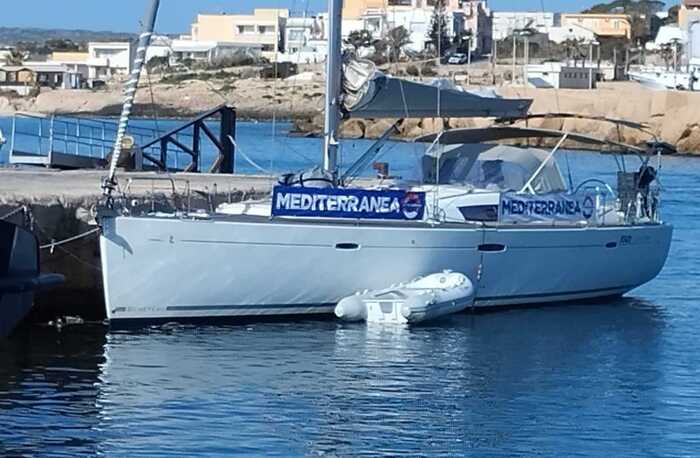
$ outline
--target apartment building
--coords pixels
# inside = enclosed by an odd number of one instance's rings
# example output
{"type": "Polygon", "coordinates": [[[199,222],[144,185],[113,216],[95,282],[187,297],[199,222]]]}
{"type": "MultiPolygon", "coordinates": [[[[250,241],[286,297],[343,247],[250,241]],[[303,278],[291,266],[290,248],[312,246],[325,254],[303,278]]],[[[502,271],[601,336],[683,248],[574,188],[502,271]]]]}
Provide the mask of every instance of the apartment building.
{"type": "Polygon", "coordinates": [[[622,14],[598,14],[576,13],[566,13],[561,15],[561,27],[576,26],[582,27],[591,31],[596,35],[600,37],[617,37],[630,39],[632,35],[632,30],[631,21],[628,15],[622,14]]]}
{"type": "Polygon", "coordinates": [[[513,35],[514,30],[529,28],[533,29],[540,33],[547,34],[556,25],[557,14],[550,12],[525,12],[519,11],[515,12],[499,11],[493,13],[493,39],[498,40],[503,40],[513,35]]]}
{"type": "Polygon", "coordinates": [[[124,76],[129,74],[131,71],[136,49],[136,44],[129,41],[122,42],[90,42],[88,46],[88,58],[87,62],[89,74],[88,76],[89,80],[100,80],[107,81],[118,75],[124,76]]]}
{"type": "Polygon", "coordinates": [[[261,48],[264,57],[273,58],[277,52],[284,50],[284,33],[289,11],[285,9],[255,8],[252,14],[199,14],[191,27],[190,35],[181,37],[182,39],[197,42],[209,42],[230,43],[240,45],[250,45],[254,48],[261,48]]]}
{"type": "MultiPolygon", "coordinates": [[[[416,51],[422,51],[427,45],[427,38],[436,2],[435,0],[345,0],[343,11],[343,36],[347,36],[354,30],[369,30],[375,38],[382,38],[392,28],[402,26],[409,31],[411,42],[407,48],[416,51]]],[[[447,34],[454,37],[471,33],[472,38],[470,42],[473,52],[487,52],[491,50],[492,31],[491,13],[487,6],[487,2],[482,0],[446,0],[445,11],[447,18],[447,34]]]]}

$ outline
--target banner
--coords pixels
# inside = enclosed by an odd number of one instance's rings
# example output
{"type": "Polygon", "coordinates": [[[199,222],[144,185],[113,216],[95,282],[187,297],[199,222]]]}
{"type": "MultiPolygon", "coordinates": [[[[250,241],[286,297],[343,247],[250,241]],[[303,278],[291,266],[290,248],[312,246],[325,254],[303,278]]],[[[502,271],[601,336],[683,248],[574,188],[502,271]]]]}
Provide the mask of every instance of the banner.
{"type": "Polygon", "coordinates": [[[518,223],[564,221],[570,222],[579,221],[588,221],[593,217],[596,205],[594,195],[572,195],[553,193],[555,194],[534,195],[510,193],[502,193],[499,208],[500,219],[501,223],[518,223]]]}
{"type": "Polygon", "coordinates": [[[425,193],[399,190],[369,190],[352,188],[318,188],[283,186],[276,186],[273,191],[272,216],[328,217],[327,218],[375,219],[398,220],[422,220],[425,212],[425,193]]]}

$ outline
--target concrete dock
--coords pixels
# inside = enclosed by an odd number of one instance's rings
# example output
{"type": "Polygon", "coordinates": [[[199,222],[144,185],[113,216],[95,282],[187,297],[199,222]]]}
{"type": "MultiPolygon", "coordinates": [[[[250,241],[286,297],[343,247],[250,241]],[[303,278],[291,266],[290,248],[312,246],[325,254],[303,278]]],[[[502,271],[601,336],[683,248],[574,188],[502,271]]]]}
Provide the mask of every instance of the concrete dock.
{"type": "MultiPolygon", "coordinates": [[[[0,218],[24,206],[29,210],[35,231],[42,245],[67,239],[95,228],[94,209],[102,197],[101,184],[107,173],[103,170],[60,171],[37,168],[16,169],[0,167],[0,218]]],[[[61,273],[68,279],[64,286],[46,293],[39,294],[31,320],[44,322],[65,315],[78,315],[88,320],[104,319],[99,252],[96,234],[65,245],[43,249],[41,255],[43,271],[61,273]]],[[[136,172],[123,172],[118,174],[120,189],[128,188],[128,196],[147,200],[152,195],[170,197],[174,188],[181,197],[189,194],[192,209],[205,208],[227,201],[235,202],[248,198],[268,195],[278,177],[242,175],[136,172]]],[[[19,223],[25,218],[20,210],[7,219],[19,223]]]]}

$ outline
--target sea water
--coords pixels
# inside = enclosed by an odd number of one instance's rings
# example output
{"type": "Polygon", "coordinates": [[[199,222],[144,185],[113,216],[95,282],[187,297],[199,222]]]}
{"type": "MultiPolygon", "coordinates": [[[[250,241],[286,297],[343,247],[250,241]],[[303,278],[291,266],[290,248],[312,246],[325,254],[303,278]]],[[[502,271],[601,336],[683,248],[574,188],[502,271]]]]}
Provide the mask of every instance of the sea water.
{"type": "MultiPolygon", "coordinates": [[[[33,326],[0,343],[0,456],[9,456],[357,456],[697,456],[700,451],[700,309],[698,245],[700,238],[700,159],[665,158],[660,177],[663,188],[663,218],[676,226],[667,266],[655,280],[616,301],[508,309],[452,316],[417,328],[374,327],[323,320],[202,327],[163,327],[116,333],[99,324],[56,329],[33,326]]],[[[616,167],[613,158],[590,153],[568,153],[575,183],[595,174],[613,183],[616,167]]],[[[400,170],[409,171],[413,145],[393,144],[400,170]]],[[[316,155],[318,140],[282,139],[299,146],[304,154],[316,155]]],[[[242,130],[241,142],[273,142],[268,136],[246,140],[242,130]]],[[[636,168],[635,158],[626,158],[628,169],[636,168]]],[[[251,151],[251,159],[270,162],[251,151]]],[[[566,154],[559,159],[566,175],[566,154]]]]}

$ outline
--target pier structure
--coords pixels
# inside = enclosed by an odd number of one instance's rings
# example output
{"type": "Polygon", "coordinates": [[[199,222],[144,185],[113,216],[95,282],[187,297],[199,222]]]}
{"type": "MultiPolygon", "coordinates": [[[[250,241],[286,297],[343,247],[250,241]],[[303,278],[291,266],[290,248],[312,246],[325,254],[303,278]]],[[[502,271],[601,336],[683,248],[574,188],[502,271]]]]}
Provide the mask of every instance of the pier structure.
{"type": "MultiPolygon", "coordinates": [[[[130,125],[122,143],[122,151],[118,163],[134,170],[147,170],[222,173],[234,174],[235,150],[236,110],[230,105],[221,105],[166,132],[134,123],[130,125]],[[203,155],[204,145],[218,153],[211,164],[205,164],[203,155]]],[[[70,116],[45,115],[29,113],[15,113],[12,118],[11,130],[8,135],[9,163],[15,165],[31,165],[63,170],[104,168],[108,164],[118,133],[118,124],[116,120],[70,116]]]]}
{"type": "MultiPolygon", "coordinates": [[[[42,246],[41,255],[42,270],[60,273],[66,277],[66,284],[45,293],[40,293],[30,319],[37,322],[47,322],[61,316],[79,315],[87,320],[100,320],[104,318],[101,272],[97,226],[94,218],[95,207],[102,200],[101,184],[106,175],[106,170],[55,170],[38,167],[0,168],[0,219],[7,219],[15,223],[31,225],[42,246]]],[[[119,172],[119,190],[128,192],[128,197],[150,208],[155,202],[172,197],[175,192],[192,211],[210,211],[221,203],[268,196],[278,177],[245,175],[157,172],[119,172]]]]}

